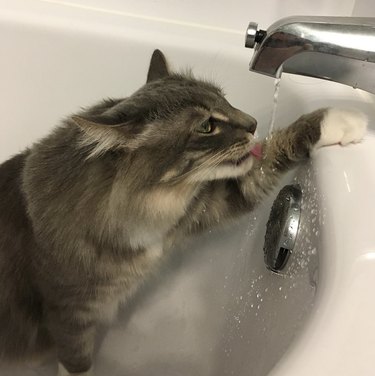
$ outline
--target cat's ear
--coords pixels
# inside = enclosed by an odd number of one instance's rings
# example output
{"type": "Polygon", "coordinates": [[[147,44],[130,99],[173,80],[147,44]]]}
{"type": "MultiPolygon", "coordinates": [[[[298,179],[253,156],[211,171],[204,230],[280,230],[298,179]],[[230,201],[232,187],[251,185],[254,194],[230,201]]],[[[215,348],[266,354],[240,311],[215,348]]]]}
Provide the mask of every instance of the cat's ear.
{"type": "Polygon", "coordinates": [[[122,125],[120,124],[107,124],[104,122],[91,120],[81,117],[82,116],[72,115],[71,119],[75,125],[76,125],[87,134],[96,134],[99,136],[102,134],[115,131],[115,127],[116,128],[122,125]]]}
{"type": "Polygon", "coordinates": [[[160,50],[156,49],[153,53],[152,57],[151,58],[150,64],[147,76],[147,83],[148,83],[155,80],[160,79],[169,75],[169,71],[166,60],[164,55],[160,50]]]}
{"type": "Polygon", "coordinates": [[[79,116],[72,116],[71,119],[75,125],[79,127],[82,131],[82,144],[87,146],[90,145],[95,145],[92,152],[90,153],[90,157],[102,154],[112,149],[115,149],[121,146],[119,134],[112,125],[107,125],[92,121],[79,116]]]}
{"type": "Polygon", "coordinates": [[[95,145],[90,153],[90,157],[102,154],[110,150],[114,150],[122,148],[134,149],[139,145],[135,141],[142,128],[139,124],[134,123],[106,124],[100,121],[89,120],[75,115],[71,117],[71,121],[83,131],[82,145],[95,145]]]}
{"type": "Polygon", "coordinates": [[[99,124],[95,122],[84,118],[76,115],[72,115],[74,116],[71,116],[71,119],[75,125],[76,125],[80,128],[85,131],[94,128],[96,128],[99,124]]]}

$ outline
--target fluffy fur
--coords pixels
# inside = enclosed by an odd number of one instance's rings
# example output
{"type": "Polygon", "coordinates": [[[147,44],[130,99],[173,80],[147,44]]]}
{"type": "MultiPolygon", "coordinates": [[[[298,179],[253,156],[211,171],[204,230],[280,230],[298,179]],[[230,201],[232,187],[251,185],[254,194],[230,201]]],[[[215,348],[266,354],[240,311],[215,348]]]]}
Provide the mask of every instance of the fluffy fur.
{"type": "Polygon", "coordinates": [[[256,143],[254,136],[256,120],[230,105],[219,88],[212,84],[186,76],[169,73],[164,57],[160,51],[155,51],[150,64],[147,84],[128,98],[104,101],[68,118],[49,135],[24,152],[0,165],[0,358],[5,359],[18,359],[55,347],[62,374],[88,374],[92,364],[93,344],[98,323],[115,315],[119,301],[128,299],[174,244],[183,238],[239,216],[253,209],[274,186],[280,175],[308,157],[313,149],[328,144],[358,142],[365,132],[366,122],[361,114],[333,109],[322,109],[301,117],[288,128],[278,131],[262,143],[262,156],[259,160],[250,154],[256,143]]]}

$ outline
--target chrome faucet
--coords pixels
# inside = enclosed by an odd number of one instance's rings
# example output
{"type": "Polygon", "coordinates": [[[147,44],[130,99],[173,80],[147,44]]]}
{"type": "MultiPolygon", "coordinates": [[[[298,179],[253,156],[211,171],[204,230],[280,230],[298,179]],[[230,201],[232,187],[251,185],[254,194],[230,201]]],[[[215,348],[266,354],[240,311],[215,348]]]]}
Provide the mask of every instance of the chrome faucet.
{"type": "Polygon", "coordinates": [[[359,88],[375,94],[375,18],[337,17],[317,17],[297,16],[282,19],[270,26],[266,31],[258,29],[258,25],[252,21],[249,25],[246,34],[246,47],[255,49],[250,65],[250,71],[261,73],[272,77],[279,78],[283,72],[319,78],[333,81],[359,88]]]}

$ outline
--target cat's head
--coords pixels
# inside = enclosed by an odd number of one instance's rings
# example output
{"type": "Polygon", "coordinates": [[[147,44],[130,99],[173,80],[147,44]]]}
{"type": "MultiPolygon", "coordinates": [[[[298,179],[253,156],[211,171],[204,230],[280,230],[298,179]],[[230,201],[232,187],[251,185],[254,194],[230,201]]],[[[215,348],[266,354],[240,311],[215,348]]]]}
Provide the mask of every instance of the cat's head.
{"type": "Polygon", "coordinates": [[[152,181],[165,183],[184,180],[195,182],[237,177],[245,174],[251,169],[254,159],[250,152],[255,146],[254,134],[256,127],[255,119],[230,105],[220,88],[211,83],[193,78],[191,75],[183,75],[170,73],[163,54],[157,49],[153,54],[148,73],[146,84],[128,98],[117,102],[99,114],[85,113],[72,117],[73,122],[82,129],[83,143],[91,146],[90,157],[99,159],[102,154],[112,150],[123,151],[125,157],[131,156],[133,168],[143,168],[152,172],[152,181]]]}

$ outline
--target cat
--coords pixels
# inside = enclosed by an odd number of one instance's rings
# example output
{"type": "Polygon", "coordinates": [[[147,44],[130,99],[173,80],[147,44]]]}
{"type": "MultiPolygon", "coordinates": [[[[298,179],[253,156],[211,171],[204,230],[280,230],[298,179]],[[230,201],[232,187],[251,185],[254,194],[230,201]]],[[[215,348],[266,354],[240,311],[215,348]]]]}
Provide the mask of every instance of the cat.
{"type": "Polygon", "coordinates": [[[91,372],[95,334],[98,323],[114,318],[119,302],[128,300],[139,286],[158,266],[175,244],[187,237],[221,223],[228,222],[252,210],[277,183],[282,174],[308,158],[313,150],[329,144],[359,142],[366,132],[367,120],[361,112],[335,109],[320,109],[302,116],[287,128],[279,130],[262,142],[253,137],[258,123],[253,117],[231,106],[218,86],[189,75],[171,73],[161,51],[155,50],[152,56],[145,85],[128,98],[107,100],[66,118],[52,133],[26,150],[0,165],[0,359],[18,360],[54,348],[57,355],[60,375],[87,375],[91,372]]]}

